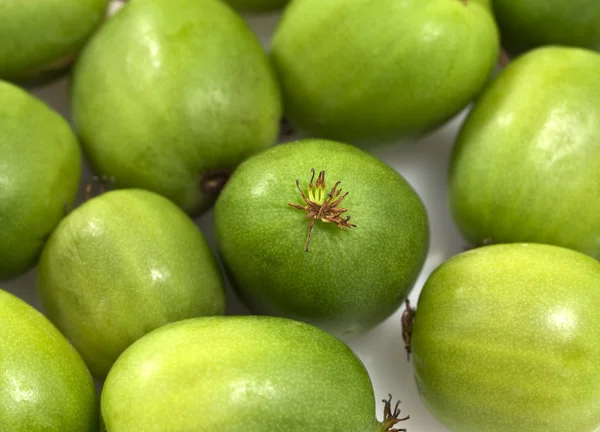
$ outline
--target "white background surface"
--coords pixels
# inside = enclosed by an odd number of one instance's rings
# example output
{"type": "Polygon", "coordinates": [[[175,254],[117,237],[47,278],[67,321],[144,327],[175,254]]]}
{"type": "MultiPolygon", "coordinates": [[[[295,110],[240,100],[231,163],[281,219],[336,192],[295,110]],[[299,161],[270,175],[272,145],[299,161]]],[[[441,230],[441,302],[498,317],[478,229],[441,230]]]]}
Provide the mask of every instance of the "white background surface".
{"type": "MultiPolygon", "coordinates": [[[[425,203],[429,216],[431,240],[428,258],[421,274],[410,296],[412,303],[416,303],[423,284],[433,269],[447,259],[463,250],[464,242],[452,222],[448,207],[446,193],[448,160],[456,134],[464,118],[463,113],[442,128],[416,142],[398,144],[375,150],[374,154],[389,164],[404,176],[415,189],[425,203]]],[[[429,414],[420,400],[412,374],[412,366],[407,362],[402,339],[400,319],[402,313],[401,309],[380,326],[356,339],[346,341],[368,368],[373,383],[378,404],[378,417],[381,421],[383,406],[382,400],[391,392],[395,400],[400,398],[403,415],[410,415],[411,419],[397,426],[407,428],[409,432],[441,432],[448,431],[429,414]]],[[[67,92],[68,80],[64,78],[31,91],[68,119],[69,107],[67,92]]],[[[4,285],[3,288],[17,295],[39,309],[35,293],[35,269],[27,274],[4,285]]],[[[245,17],[266,47],[278,18],[278,13],[245,17]]],[[[212,211],[196,220],[210,244],[214,246],[212,232],[212,211]]],[[[243,314],[248,313],[239,303],[228,286],[228,313],[233,314],[243,314]]],[[[89,170],[85,170],[82,186],[90,180],[89,170]]]]}

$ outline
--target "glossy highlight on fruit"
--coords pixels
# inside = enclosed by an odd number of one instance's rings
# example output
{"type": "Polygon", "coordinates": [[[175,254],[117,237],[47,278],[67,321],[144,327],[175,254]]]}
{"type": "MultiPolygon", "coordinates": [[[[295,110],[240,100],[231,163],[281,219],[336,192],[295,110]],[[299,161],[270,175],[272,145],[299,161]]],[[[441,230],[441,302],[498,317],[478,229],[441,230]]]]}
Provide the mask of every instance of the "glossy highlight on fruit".
{"type": "Polygon", "coordinates": [[[23,273],[35,264],[47,238],[55,227],[70,209],[77,193],[81,170],[80,152],[77,140],[67,122],[44,103],[14,85],[0,80],[0,280],[10,279],[23,273]]]}
{"type": "Polygon", "coordinates": [[[565,47],[546,47],[529,52],[510,64],[490,86],[471,112],[460,133],[453,153],[449,186],[451,206],[455,221],[463,234],[473,244],[521,242],[538,242],[568,247],[600,259],[600,202],[597,198],[600,186],[600,55],[591,51],[565,47]]]}
{"type": "Polygon", "coordinates": [[[0,430],[14,432],[96,432],[98,427],[98,406],[95,388],[91,377],[83,361],[77,352],[51,323],[39,312],[21,300],[5,291],[0,290],[0,430]]]}
{"type": "Polygon", "coordinates": [[[577,252],[554,246],[518,243],[483,247],[453,257],[433,272],[420,295],[412,335],[413,366],[420,394],[430,411],[453,432],[542,432],[551,431],[574,432],[596,432],[600,425],[600,265],[596,260],[577,252]]]}
{"type": "Polygon", "coordinates": [[[514,56],[531,49],[546,45],[558,45],[580,47],[596,50],[600,50],[600,3],[596,0],[493,0],[493,10],[501,31],[503,47],[514,56]]]}
{"type": "Polygon", "coordinates": [[[41,80],[45,76],[54,75],[69,66],[76,55],[93,33],[103,22],[109,0],[49,0],[39,1],[3,0],[0,4],[0,62],[0,79],[19,81],[41,80]]]}
{"type": "Polygon", "coordinates": [[[37,284],[38,294],[47,315],[80,352],[94,376],[103,379],[118,356],[132,343],[148,332],[167,323],[197,316],[218,315],[225,313],[225,298],[222,278],[215,259],[201,232],[189,217],[173,203],[158,195],[144,190],[116,190],[92,198],[65,218],[49,239],[39,263],[37,284]]]}
{"type": "Polygon", "coordinates": [[[167,197],[191,214],[198,214],[210,207],[230,173],[244,159],[275,143],[278,134],[281,111],[280,94],[273,71],[259,42],[243,19],[228,6],[218,0],[145,0],[128,2],[116,15],[107,22],[86,47],[75,67],[72,94],[73,120],[93,169],[100,176],[114,177],[116,187],[147,189],[167,197]]]}
{"type": "Polygon", "coordinates": [[[215,207],[215,227],[217,247],[234,286],[243,301],[255,313],[283,316],[308,322],[339,335],[356,335],[379,324],[396,310],[408,294],[420,271],[428,251],[429,231],[426,211],[419,197],[408,183],[389,166],[363,151],[345,144],[323,140],[303,140],[274,147],[244,162],[233,175],[221,194],[215,207]]]}
{"type": "Polygon", "coordinates": [[[179,431],[230,432],[242,430],[248,432],[280,431],[293,432],[325,432],[334,431],[383,432],[404,424],[399,412],[389,414],[383,424],[377,421],[375,413],[375,399],[370,378],[363,364],[345,344],[315,327],[282,318],[248,316],[198,318],[168,325],[150,333],[128,348],[115,364],[106,381],[102,394],[102,416],[109,432],[127,432],[138,429],[147,432],[179,431]]]}
{"type": "Polygon", "coordinates": [[[485,5],[476,2],[459,0],[296,0],[286,8],[272,40],[272,57],[283,92],[286,115],[293,124],[317,137],[344,141],[362,145],[371,145],[376,141],[411,137],[429,132],[444,123],[465,107],[479,92],[486,82],[496,63],[499,49],[499,35],[494,21],[485,5]]]}

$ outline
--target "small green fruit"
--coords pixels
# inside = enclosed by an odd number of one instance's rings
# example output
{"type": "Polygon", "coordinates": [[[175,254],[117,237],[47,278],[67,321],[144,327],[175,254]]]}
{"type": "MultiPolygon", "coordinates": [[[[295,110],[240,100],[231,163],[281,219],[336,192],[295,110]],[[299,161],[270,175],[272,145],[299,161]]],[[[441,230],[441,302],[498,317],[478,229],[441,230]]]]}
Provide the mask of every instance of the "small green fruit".
{"type": "Polygon", "coordinates": [[[497,28],[488,10],[479,3],[460,0],[295,0],[286,9],[273,38],[272,47],[273,60],[279,76],[284,97],[286,114],[293,123],[317,136],[363,144],[373,140],[403,137],[425,133],[447,121],[467,105],[486,83],[497,61],[499,44],[497,28]]]}
{"type": "Polygon", "coordinates": [[[43,103],[16,86],[0,80],[0,280],[9,279],[24,272],[35,264],[47,238],[72,204],[77,193],[81,171],[80,152],[76,137],[65,120],[43,103]]]}
{"type": "Polygon", "coordinates": [[[454,152],[450,174],[450,200],[455,220],[466,238],[474,244],[521,242],[545,243],[571,248],[600,259],[600,203],[599,198],[600,185],[600,55],[587,50],[561,47],[545,47],[527,53],[510,64],[491,85],[472,111],[459,136],[454,152]]]}
{"type": "Polygon", "coordinates": [[[279,89],[263,49],[246,23],[228,6],[217,0],[146,0],[128,2],[119,13],[108,21],[87,46],[75,67],[72,100],[74,121],[81,136],[85,151],[96,173],[114,178],[116,187],[147,189],[166,196],[193,215],[211,206],[231,170],[247,157],[273,144],[277,138],[281,113],[279,89]]]}
{"type": "Polygon", "coordinates": [[[46,0],[42,1],[2,0],[0,4],[0,62],[0,79],[15,81],[24,81],[35,80],[47,74],[52,75],[69,66],[73,58],[104,19],[109,0],[46,0]]]}
{"type": "Polygon", "coordinates": [[[167,323],[197,316],[221,314],[225,313],[225,301],[222,280],[216,261],[203,236],[191,219],[175,205],[159,195],[141,190],[121,190],[107,193],[88,201],[64,219],[50,238],[41,257],[38,269],[38,293],[47,315],[80,352],[94,376],[101,379],[105,377],[117,357],[132,343],[148,332],[167,323]]]}
{"type": "Polygon", "coordinates": [[[407,182],[390,167],[363,151],[345,144],[320,140],[306,140],[274,147],[244,162],[233,175],[220,196],[215,208],[215,227],[217,246],[236,289],[247,306],[256,313],[288,317],[309,322],[334,333],[348,335],[362,332],[378,324],[394,312],[408,294],[422,267],[428,250],[428,223],[426,211],[419,197],[407,182]],[[331,198],[327,195],[332,189],[336,191],[331,198]],[[303,201],[302,193],[312,204],[303,201]]]}
{"type": "Polygon", "coordinates": [[[128,348],[115,364],[106,381],[102,395],[102,416],[109,432],[143,431],[148,432],[180,431],[227,432],[239,431],[254,432],[276,431],[297,432],[355,431],[360,432],[382,432],[391,430],[394,424],[400,422],[399,412],[388,414],[384,424],[378,422],[375,415],[375,401],[371,382],[365,367],[349,348],[337,339],[309,325],[281,318],[242,316],[201,318],[171,324],[150,333],[128,348]]]}
{"type": "Polygon", "coordinates": [[[432,413],[451,430],[457,432],[545,432],[550,431],[573,432],[594,432],[600,429],[600,285],[600,264],[594,259],[573,251],[553,246],[534,244],[509,244],[484,247],[456,256],[439,267],[429,278],[420,296],[412,336],[413,364],[421,396],[432,413]]]}
{"type": "Polygon", "coordinates": [[[0,430],[14,432],[96,432],[98,425],[98,407],[95,388],[91,377],[83,361],[77,352],[43,315],[24,302],[5,291],[0,290],[0,430]]]}
{"type": "Polygon", "coordinates": [[[264,12],[271,11],[283,8],[290,0],[223,0],[229,4],[233,7],[239,10],[250,12],[264,12]]]}
{"type": "Polygon", "coordinates": [[[503,47],[510,53],[516,55],[533,48],[545,45],[566,45],[600,50],[600,3],[596,0],[493,0],[493,10],[501,31],[503,47]]]}

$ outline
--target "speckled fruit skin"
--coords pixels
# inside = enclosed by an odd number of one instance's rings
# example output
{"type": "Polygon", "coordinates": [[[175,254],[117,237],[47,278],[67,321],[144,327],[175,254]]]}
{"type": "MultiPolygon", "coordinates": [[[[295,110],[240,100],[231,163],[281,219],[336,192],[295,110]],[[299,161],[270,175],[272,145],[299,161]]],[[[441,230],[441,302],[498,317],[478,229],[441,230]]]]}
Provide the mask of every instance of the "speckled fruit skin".
{"type": "Polygon", "coordinates": [[[223,0],[229,4],[236,9],[248,12],[264,12],[271,11],[283,8],[290,0],[223,0]]]}
{"type": "Polygon", "coordinates": [[[600,50],[600,3],[596,0],[493,0],[493,10],[501,31],[503,47],[514,56],[530,49],[545,45],[567,45],[600,50]]]}
{"type": "Polygon", "coordinates": [[[102,416],[109,432],[126,432],[134,430],[149,432],[178,431],[231,432],[236,431],[259,432],[284,430],[288,432],[375,432],[383,430],[375,416],[375,400],[369,375],[361,362],[348,347],[335,338],[311,326],[290,320],[270,317],[237,316],[202,318],[171,324],[151,333],[134,344],[121,356],[107,378],[102,395],[102,416]]]}
{"type": "Polygon", "coordinates": [[[224,314],[225,310],[225,298],[222,280],[216,261],[203,236],[191,219],[174,204],[161,196],[144,190],[119,190],[106,193],[88,201],[64,219],[50,238],[42,254],[38,268],[37,288],[39,297],[47,315],[80,352],[94,376],[103,379],[114,362],[123,350],[146,333],[166,323],[199,316],[224,314]]]}
{"type": "Polygon", "coordinates": [[[293,123],[319,137],[340,140],[361,145],[371,145],[377,140],[419,135],[435,128],[454,116],[474,98],[486,82],[497,60],[499,44],[497,28],[488,10],[480,3],[455,0],[296,0],[287,7],[272,40],[272,58],[280,79],[287,115],[293,123]]]}
{"type": "Polygon", "coordinates": [[[600,266],[596,260],[574,251],[553,246],[534,244],[510,244],[489,246],[463,253],[442,264],[429,278],[419,299],[412,337],[413,365],[421,396],[433,414],[451,430],[457,432],[595,432],[600,426],[600,266]]]}
{"type": "Polygon", "coordinates": [[[571,248],[600,259],[600,204],[598,198],[600,184],[600,55],[590,51],[573,48],[545,47],[533,51],[517,59],[506,68],[481,98],[465,123],[456,143],[450,171],[450,201],[454,218],[465,237],[474,244],[521,242],[546,243],[571,248]]]}
{"type": "Polygon", "coordinates": [[[426,211],[419,197],[407,182],[389,166],[355,147],[335,142],[320,140],[305,140],[274,147],[248,160],[240,166],[222,192],[215,207],[215,230],[218,249],[238,293],[249,308],[257,313],[287,317],[309,322],[338,335],[353,335],[374,327],[393,313],[408,294],[422,267],[428,250],[429,235],[426,211]],[[295,182],[297,178],[306,194],[311,168],[326,171],[327,193],[338,180],[343,191],[350,193],[343,203],[357,228],[342,230],[333,224],[316,221],[308,253],[304,249],[309,223],[306,212],[290,207],[288,203],[303,203],[295,182]]]}
{"type": "Polygon", "coordinates": [[[80,152],[76,137],[65,120],[45,104],[14,85],[0,81],[0,263],[0,280],[10,279],[24,272],[35,264],[47,237],[72,205],[77,192],[81,171],[80,152]]]}
{"type": "Polygon", "coordinates": [[[196,214],[211,206],[217,194],[203,187],[203,175],[214,170],[232,169],[249,156],[273,144],[277,137],[281,112],[280,94],[273,71],[263,50],[255,36],[240,16],[228,6],[217,0],[132,0],[115,16],[109,20],[86,47],[75,68],[72,97],[74,123],[81,136],[85,151],[96,173],[114,177],[116,187],[148,189],[168,197],[189,213],[196,214]]]}
{"type": "Polygon", "coordinates": [[[95,388],[91,377],[83,361],[77,352],[51,323],[40,313],[24,302],[5,291],[0,290],[0,430],[14,432],[96,432],[98,427],[98,406],[95,388]]]}
{"type": "Polygon", "coordinates": [[[42,1],[2,0],[0,4],[0,62],[0,79],[15,81],[27,81],[59,69],[63,69],[70,63],[69,58],[74,56],[103,21],[109,0],[46,0],[42,1]]]}

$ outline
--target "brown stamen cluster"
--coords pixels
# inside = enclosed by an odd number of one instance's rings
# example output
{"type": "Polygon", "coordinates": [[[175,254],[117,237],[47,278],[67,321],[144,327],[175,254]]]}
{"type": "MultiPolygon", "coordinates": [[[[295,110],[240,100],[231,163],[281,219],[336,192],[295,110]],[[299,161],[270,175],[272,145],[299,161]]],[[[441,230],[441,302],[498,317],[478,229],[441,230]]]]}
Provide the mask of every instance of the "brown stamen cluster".
{"type": "Polygon", "coordinates": [[[342,196],[342,190],[338,188],[340,181],[336,183],[329,193],[325,192],[326,188],[325,181],[325,171],[320,171],[316,183],[314,183],[315,172],[314,168],[311,168],[312,176],[309,183],[308,196],[301,190],[298,179],[296,185],[306,205],[288,203],[288,205],[297,209],[307,211],[306,219],[311,219],[309,226],[305,250],[308,253],[311,235],[316,219],[326,223],[334,223],[342,230],[357,226],[349,222],[350,216],[345,217],[341,216],[348,211],[346,208],[338,207],[348,194],[348,191],[342,196]]]}
{"type": "Polygon", "coordinates": [[[399,407],[400,401],[398,400],[392,413],[391,407],[392,395],[390,394],[388,399],[382,401],[385,403],[384,410],[384,419],[382,425],[382,431],[387,432],[407,432],[407,429],[400,429],[392,428],[397,424],[410,419],[410,415],[403,418],[400,418],[401,411],[399,407]]]}

